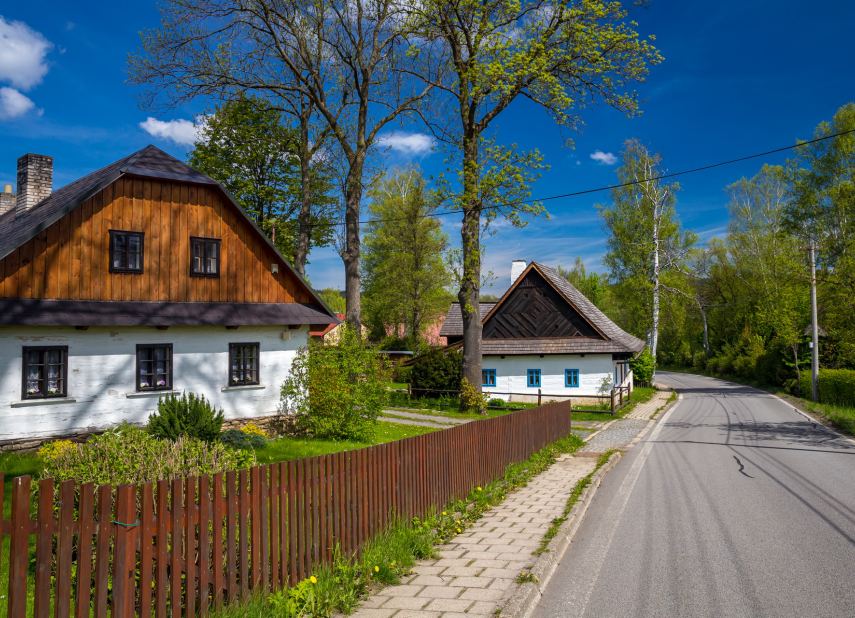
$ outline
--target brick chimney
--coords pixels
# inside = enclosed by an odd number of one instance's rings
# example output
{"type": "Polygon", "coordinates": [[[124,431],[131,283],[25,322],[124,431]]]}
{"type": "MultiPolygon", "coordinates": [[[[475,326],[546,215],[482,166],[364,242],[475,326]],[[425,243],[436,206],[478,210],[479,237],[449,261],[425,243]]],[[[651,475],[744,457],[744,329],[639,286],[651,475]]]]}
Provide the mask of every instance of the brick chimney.
{"type": "Polygon", "coordinates": [[[20,218],[37,204],[51,195],[52,185],[53,157],[34,154],[27,154],[17,159],[17,184],[18,192],[16,200],[16,218],[20,218]]]}
{"type": "Polygon", "coordinates": [[[13,186],[10,184],[6,184],[2,193],[0,193],[0,215],[4,214],[10,210],[14,209],[16,205],[16,197],[13,191],[13,186]]]}

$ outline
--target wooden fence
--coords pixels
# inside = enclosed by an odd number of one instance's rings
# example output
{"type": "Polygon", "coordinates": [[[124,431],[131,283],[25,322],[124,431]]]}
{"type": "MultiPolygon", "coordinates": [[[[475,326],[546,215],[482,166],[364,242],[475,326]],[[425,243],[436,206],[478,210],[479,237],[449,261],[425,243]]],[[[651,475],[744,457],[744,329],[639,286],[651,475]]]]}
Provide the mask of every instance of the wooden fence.
{"type": "MultiPolygon", "coordinates": [[[[255,467],[251,469],[142,485],[99,486],[65,481],[56,488],[52,479],[39,480],[36,498],[29,476],[13,479],[11,518],[0,523],[0,550],[9,542],[8,589],[8,618],[22,618],[31,612],[37,618],[77,616],[103,618],[191,616],[245,595],[254,588],[277,589],[308,577],[313,566],[330,560],[337,545],[346,556],[359,551],[361,545],[389,524],[395,515],[423,517],[431,506],[439,506],[497,478],[509,464],[524,460],[536,451],[571,432],[570,405],[560,402],[367,448],[255,467]],[[32,608],[28,608],[28,578],[34,592],[32,608]],[[35,536],[35,556],[30,555],[30,539],[35,536]],[[35,519],[30,515],[35,501],[35,519]]],[[[0,472],[0,510],[5,500],[0,472]]]]}

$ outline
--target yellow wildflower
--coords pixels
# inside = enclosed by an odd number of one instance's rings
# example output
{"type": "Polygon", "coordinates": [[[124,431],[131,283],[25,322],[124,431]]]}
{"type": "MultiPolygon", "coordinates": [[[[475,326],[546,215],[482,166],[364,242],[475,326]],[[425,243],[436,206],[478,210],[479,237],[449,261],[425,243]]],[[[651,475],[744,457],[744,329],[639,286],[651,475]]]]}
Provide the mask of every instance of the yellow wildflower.
{"type": "Polygon", "coordinates": [[[310,578],[310,582],[313,584],[315,584],[317,583],[317,579],[315,576],[311,576],[310,578]]]}
{"type": "Polygon", "coordinates": [[[375,566],[374,568],[375,572],[379,572],[379,566],[375,566]]]}
{"type": "Polygon", "coordinates": [[[481,487],[477,487],[477,491],[482,491],[482,488],[481,487]]]}

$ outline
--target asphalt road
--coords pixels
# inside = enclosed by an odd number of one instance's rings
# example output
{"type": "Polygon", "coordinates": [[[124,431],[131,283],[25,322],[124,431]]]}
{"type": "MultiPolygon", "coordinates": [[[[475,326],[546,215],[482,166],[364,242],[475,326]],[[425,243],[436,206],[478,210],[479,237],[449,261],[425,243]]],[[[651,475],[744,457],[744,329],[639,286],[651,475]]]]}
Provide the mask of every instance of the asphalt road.
{"type": "Polygon", "coordinates": [[[575,538],[546,589],[533,618],[562,617],[614,618],[623,617],[855,617],[855,444],[820,425],[815,425],[780,399],[743,386],[704,377],[659,372],[656,379],[675,386],[683,397],[611,471],[598,491],[575,538]]]}

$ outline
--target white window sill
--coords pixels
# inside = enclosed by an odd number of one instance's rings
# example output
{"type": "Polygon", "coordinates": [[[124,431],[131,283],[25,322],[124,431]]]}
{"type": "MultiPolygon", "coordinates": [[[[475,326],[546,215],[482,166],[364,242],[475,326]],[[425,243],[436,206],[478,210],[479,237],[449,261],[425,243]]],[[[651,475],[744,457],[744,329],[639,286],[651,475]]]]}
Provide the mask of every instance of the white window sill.
{"type": "Polygon", "coordinates": [[[266,388],[268,386],[261,384],[256,384],[252,385],[225,386],[221,387],[221,392],[237,391],[248,390],[261,390],[266,388]]]}
{"type": "Polygon", "coordinates": [[[11,407],[21,407],[36,406],[73,403],[77,401],[75,398],[70,398],[67,397],[63,398],[54,398],[32,399],[12,401],[10,403],[11,407]]]}
{"type": "Polygon", "coordinates": [[[159,390],[157,391],[153,391],[131,392],[125,394],[125,398],[135,398],[158,397],[162,395],[174,395],[178,396],[182,395],[182,391],[172,390],[159,390]]]}

